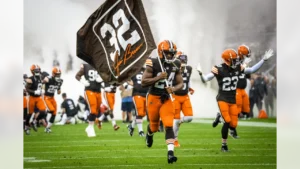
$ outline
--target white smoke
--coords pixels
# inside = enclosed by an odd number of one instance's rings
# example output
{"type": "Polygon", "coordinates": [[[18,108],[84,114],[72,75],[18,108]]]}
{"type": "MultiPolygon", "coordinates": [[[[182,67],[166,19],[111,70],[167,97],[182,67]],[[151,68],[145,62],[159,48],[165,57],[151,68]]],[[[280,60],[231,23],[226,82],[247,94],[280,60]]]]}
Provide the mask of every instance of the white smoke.
{"type": "MultiPolygon", "coordinates": [[[[264,30],[272,28],[276,22],[276,1],[272,0],[254,0],[250,1],[246,0],[175,0],[152,0],[150,1],[143,1],[150,26],[156,43],[164,39],[170,39],[182,50],[188,55],[188,64],[195,68],[198,62],[200,63],[204,73],[208,73],[213,65],[221,63],[221,52],[226,48],[230,47],[236,49],[238,45],[245,43],[249,45],[253,51],[254,57],[260,57],[257,51],[260,48],[276,48],[276,35],[265,34],[261,35],[264,30]]],[[[91,0],[87,1],[79,0],[42,0],[32,0],[28,1],[24,1],[24,72],[29,74],[29,68],[31,64],[36,63],[41,65],[43,70],[50,71],[54,54],[56,50],[61,67],[65,71],[69,52],[73,57],[73,65],[74,71],[69,73],[65,78],[70,80],[66,81],[63,88],[67,91],[67,88],[75,84],[80,86],[78,90],[71,90],[66,92],[75,100],[82,91],[80,84],[73,78],[79,66],[83,61],[76,56],[76,33],[86,20],[105,0],[91,0]]],[[[192,81],[192,86],[196,91],[193,97],[191,95],[195,116],[198,117],[213,117],[218,110],[215,99],[217,92],[216,79],[204,86],[200,81],[199,75],[193,68],[192,81]]],[[[152,55],[156,55],[156,51],[153,51],[152,55]]]]}
{"type": "Polygon", "coordinates": [[[42,64],[42,69],[47,71],[51,68],[54,57],[56,51],[62,70],[66,70],[66,64],[68,60],[68,54],[73,55],[74,67],[78,67],[83,61],[76,59],[76,34],[80,27],[84,24],[86,20],[93,11],[83,4],[76,1],[66,0],[62,1],[58,0],[45,0],[41,1],[37,0],[32,0],[28,1],[24,1],[24,67],[27,73],[31,64],[36,63],[42,64]]]}

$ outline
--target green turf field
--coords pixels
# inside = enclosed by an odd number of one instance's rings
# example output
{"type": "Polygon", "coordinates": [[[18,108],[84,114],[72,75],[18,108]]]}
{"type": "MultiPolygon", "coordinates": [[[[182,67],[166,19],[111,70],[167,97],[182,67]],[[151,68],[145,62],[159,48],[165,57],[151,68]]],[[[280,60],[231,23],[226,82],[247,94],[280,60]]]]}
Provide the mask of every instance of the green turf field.
{"type": "MultiPolygon", "coordinates": [[[[117,131],[113,130],[111,123],[104,123],[100,131],[95,125],[95,129],[97,136],[94,138],[88,138],[84,130],[87,125],[83,124],[56,126],[52,126],[52,133],[48,134],[44,133],[43,128],[39,128],[38,132],[31,131],[31,135],[24,135],[24,168],[31,169],[48,169],[100,169],[104,168],[151,169],[179,168],[212,169],[276,169],[276,127],[264,127],[238,126],[238,132],[240,139],[235,140],[229,136],[228,141],[228,145],[230,152],[224,153],[220,151],[221,143],[221,124],[213,129],[209,123],[197,123],[183,124],[180,129],[179,139],[181,146],[180,148],[175,148],[175,154],[178,158],[178,162],[171,164],[167,164],[167,149],[164,138],[164,133],[156,133],[154,137],[154,142],[152,148],[146,147],[144,138],[139,137],[137,131],[130,138],[125,124],[118,122],[121,128],[117,131]]],[[[261,121],[259,120],[251,120],[251,122],[261,121]]],[[[146,128],[146,121],[143,126],[146,128]]]]}

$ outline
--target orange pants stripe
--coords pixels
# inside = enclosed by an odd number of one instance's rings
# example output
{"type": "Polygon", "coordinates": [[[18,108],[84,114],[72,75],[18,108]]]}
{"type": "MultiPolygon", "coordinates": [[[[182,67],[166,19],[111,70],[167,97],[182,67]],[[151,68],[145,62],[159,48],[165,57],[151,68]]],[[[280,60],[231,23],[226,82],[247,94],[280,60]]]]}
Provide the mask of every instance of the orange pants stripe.
{"type": "Polygon", "coordinates": [[[90,112],[91,114],[98,115],[98,114],[100,111],[100,106],[102,101],[101,97],[101,93],[99,92],[95,92],[88,90],[86,90],[85,93],[85,97],[87,101],[88,107],[89,105],[90,112]]]}
{"type": "Polygon", "coordinates": [[[230,124],[230,126],[235,128],[236,126],[237,128],[238,120],[238,115],[237,106],[238,105],[229,103],[222,101],[218,101],[218,105],[222,116],[225,122],[230,124]]]}
{"type": "Polygon", "coordinates": [[[147,97],[147,106],[148,116],[150,124],[150,128],[152,132],[157,132],[159,127],[159,123],[160,119],[161,119],[165,127],[173,127],[173,123],[175,112],[175,107],[173,102],[169,99],[164,102],[164,104],[162,104],[160,100],[160,96],[159,96],[148,94],[147,97]]]}
{"type": "Polygon", "coordinates": [[[37,97],[31,96],[29,96],[29,102],[28,100],[29,107],[28,114],[32,114],[34,112],[34,108],[36,107],[40,110],[38,111],[42,111],[42,112],[46,111],[46,108],[45,103],[41,96],[37,97]]]}
{"type": "Polygon", "coordinates": [[[139,116],[144,117],[146,114],[146,98],[141,96],[133,96],[133,100],[137,114],[137,116],[139,116]]]}
{"type": "Polygon", "coordinates": [[[53,115],[56,115],[57,113],[57,104],[55,98],[54,100],[54,96],[44,96],[44,100],[46,104],[47,109],[51,112],[53,112],[53,115]]]}
{"type": "Polygon", "coordinates": [[[238,89],[237,87],[236,92],[236,102],[238,110],[238,113],[245,112],[245,113],[249,113],[250,111],[250,106],[249,97],[246,91],[244,90],[246,89],[238,89]]]}
{"type": "Polygon", "coordinates": [[[27,108],[28,107],[27,103],[28,104],[27,96],[23,96],[23,108],[27,108]]]}
{"type": "Polygon", "coordinates": [[[180,114],[181,110],[183,112],[184,116],[193,116],[193,112],[192,107],[190,100],[189,95],[180,96],[176,95],[173,95],[175,107],[175,119],[180,119],[180,114]]]}

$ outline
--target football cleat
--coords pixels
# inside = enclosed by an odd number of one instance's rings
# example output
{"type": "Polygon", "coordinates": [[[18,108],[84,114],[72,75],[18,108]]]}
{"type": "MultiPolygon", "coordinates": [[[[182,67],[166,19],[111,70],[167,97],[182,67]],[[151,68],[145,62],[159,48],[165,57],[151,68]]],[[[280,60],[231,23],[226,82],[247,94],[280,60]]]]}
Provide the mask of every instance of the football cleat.
{"type": "Polygon", "coordinates": [[[31,125],[33,129],[33,130],[37,132],[38,128],[37,130],[37,124],[32,122],[31,121],[31,125]]]}
{"type": "Polygon", "coordinates": [[[93,127],[88,126],[85,130],[87,134],[88,137],[95,137],[96,136],[95,131],[93,127]]]}
{"type": "Polygon", "coordinates": [[[129,124],[127,125],[128,131],[130,136],[132,136],[134,131],[134,128],[132,128],[131,124],[129,124]]]}
{"type": "Polygon", "coordinates": [[[228,150],[229,152],[228,147],[226,143],[222,143],[221,151],[224,152],[228,152],[228,150]]]}
{"type": "Polygon", "coordinates": [[[174,147],[180,147],[180,145],[178,141],[179,140],[175,140],[174,143],[174,147]]]}
{"type": "Polygon", "coordinates": [[[152,147],[153,141],[153,134],[150,136],[147,132],[146,137],[146,139],[145,137],[147,147],[150,147],[148,148],[152,147]]]}
{"type": "Polygon", "coordinates": [[[215,119],[212,124],[213,127],[216,127],[220,122],[221,114],[218,112],[215,119]]]}
{"type": "Polygon", "coordinates": [[[168,151],[168,156],[167,154],[168,159],[168,163],[171,164],[172,164],[172,163],[177,161],[177,157],[174,156],[174,152],[172,151],[168,151]]]}
{"type": "Polygon", "coordinates": [[[229,134],[232,138],[237,139],[240,137],[237,135],[236,129],[232,130],[230,128],[229,133],[229,134]]]}
{"type": "Polygon", "coordinates": [[[45,128],[44,132],[49,133],[51,133],[52,132],[50,128],[45,128]]]}
{"type": "Polygon", "coordinates": [[[102,123],[97,117],[95,121],[95,122],[97,125],[98,129],[101,129],[102,125],[102,123]]]}
{"type": "Polygon", "coordinates": [[[119,126],[115,124],[113,128],[114,128],[115,132],[116,131],[120,128],[119,126]]]}
{"type": "Polygon", "coordinates": [[[30,135],[30,129],[29,128],[24,130],[26,134],[26,135],[30,135]]]}
{"type": "Polygon", "coordinates": [[[139,134],[140,137],[145,137],[145,135],[143,131],[140,131],[139,134]]]}

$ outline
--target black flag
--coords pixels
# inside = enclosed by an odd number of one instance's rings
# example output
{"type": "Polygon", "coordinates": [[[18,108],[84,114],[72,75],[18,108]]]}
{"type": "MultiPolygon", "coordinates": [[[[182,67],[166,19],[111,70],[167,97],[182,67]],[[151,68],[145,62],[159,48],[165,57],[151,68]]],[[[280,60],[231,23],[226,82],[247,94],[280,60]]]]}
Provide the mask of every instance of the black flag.
{"type": "Polygon", "coordinates": [[[141,0],[106,0],[88,19],[84,25],[77,31],[77,56],[91,65],[96,69],[104,81],[113,83],[114,82],[120,84],[128,80],[139,71],[152,51],[156,46],[149,25],[143,5],[141,0]]]}

